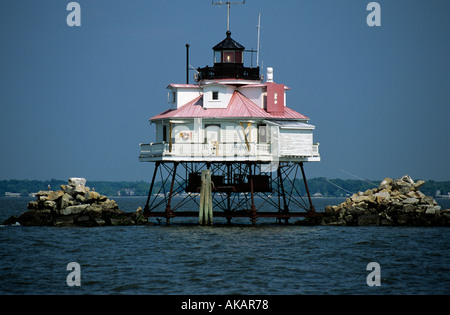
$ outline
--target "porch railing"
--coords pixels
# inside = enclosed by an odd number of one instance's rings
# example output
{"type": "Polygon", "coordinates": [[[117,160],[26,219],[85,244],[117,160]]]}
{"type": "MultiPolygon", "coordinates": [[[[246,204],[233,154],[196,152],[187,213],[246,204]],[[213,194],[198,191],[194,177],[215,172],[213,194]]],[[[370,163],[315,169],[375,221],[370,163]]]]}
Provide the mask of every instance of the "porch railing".
{"type": "MultiPolygon", "coordinates": [[[[265,144],[251,143],[247,144],[243,143],[175,143],[171,144],[167,143],[151,143],[149,144],[140,144],[141,149],[140,156],[142,158],[166,156],[197,157],[206,156],[210,157],[217,156],[227,157],[240,156],[254,156],[269,157],[272,153],[270,143],[265,144]]],[[[319,144],[312,144],[311,156],[319,156],[319,144]]]]}
{"type": "Polygon", "coordinates": [[[246,143],[210,143],[206,144],[202,143],[176,143],[172,144],[166,143],[151,143],[149,144],[140,144],[141,157],[150,157],[167,155],[168,156],[187,156],[191,157],[204,156],[269,156],[271,153],[270,148],[270,144],[263,144],[249,143],[248,148],[246,143]]]}

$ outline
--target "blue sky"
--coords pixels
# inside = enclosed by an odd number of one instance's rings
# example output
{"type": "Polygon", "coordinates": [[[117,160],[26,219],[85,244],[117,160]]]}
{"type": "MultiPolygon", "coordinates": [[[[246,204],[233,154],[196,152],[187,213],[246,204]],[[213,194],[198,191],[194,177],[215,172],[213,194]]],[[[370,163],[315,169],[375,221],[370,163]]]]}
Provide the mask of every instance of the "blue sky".
{"type": "MultiPolygon", "coordinates": [[[[210,0],[181,1],[121,0],[78,0],[81,7],[81,27],[69,27],[66,23],[68,1],[40,0],[0,0],[0,179],[65,179],[75,176],[95,180],[150,180],[153,164],[138,162],[139,144],[154,140],[148,119],[168,108],[166,88],[168,83],[185,83],[185,44],[190,43],[190,62],[195,68],[212,64],[212,47],[226,37],[226,6],[212,6],[210,0]]],[[[258,12],[262,12],[261,46],[260,63],[274,68],[274,81],[290,86],[287,98],[288,106],[309,117],[316,128],[314,140],[320,143],[321,162],[306,164],[307,177],[384,179],[408,174],[415,178],[450,181],[450,133],[449,129],[450,105],[450,0],[410,0],[378,1],[381,7],[381,27],[369,27],[366,22],[368,0],[295,0],[281,1],[247,0],[245,4],[231,7],[231,36],[248,49],[256,48],[258,12]]]]}

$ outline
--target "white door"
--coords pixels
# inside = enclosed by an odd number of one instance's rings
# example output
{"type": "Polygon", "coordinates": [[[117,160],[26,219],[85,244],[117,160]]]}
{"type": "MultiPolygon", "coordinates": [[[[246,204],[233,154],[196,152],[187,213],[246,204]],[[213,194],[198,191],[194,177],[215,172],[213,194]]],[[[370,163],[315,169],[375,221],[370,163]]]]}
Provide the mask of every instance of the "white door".
{"type": "Polygon", "coordinates": [[[220,126],[216,125],[207,125],[205,129],[206,143],[209,144],[209,149],[210,155],[218,155],[220,136],[220,126]]]}

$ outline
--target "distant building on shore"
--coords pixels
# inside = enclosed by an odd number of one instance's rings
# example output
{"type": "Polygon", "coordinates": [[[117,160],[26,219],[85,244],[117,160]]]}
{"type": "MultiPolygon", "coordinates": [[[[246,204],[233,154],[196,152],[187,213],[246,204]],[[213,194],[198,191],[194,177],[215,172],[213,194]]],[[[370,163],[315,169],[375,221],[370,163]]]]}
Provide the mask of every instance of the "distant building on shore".
{"type": "Polygon", "coordinates": [[[442,195],[440,190],[436,190],[435,194],[435,198],[441,198],[450,199],[450,192],[449,192],[446,194],[442,195]]]}
{"type": "Polygon", "coordinates": [[[124,188],[126,189],[122,189],[117,192],[117,195],[120,196],[135,196],[135,189],[134,189],[124,188]]]}
{"type": "Polygon", "coordinates": [[[21,197],[21,194],[19,193],[5,192],[5,197],[21,197]]]}

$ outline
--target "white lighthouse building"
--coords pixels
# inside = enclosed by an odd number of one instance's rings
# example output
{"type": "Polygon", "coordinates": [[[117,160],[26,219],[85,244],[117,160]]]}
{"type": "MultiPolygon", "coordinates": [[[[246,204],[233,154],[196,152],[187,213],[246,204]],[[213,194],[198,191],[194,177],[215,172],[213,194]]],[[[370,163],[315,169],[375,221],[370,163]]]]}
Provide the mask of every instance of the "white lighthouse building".
{"type": "Polygon", "coordinates": [[[301,101],[288,98],[290,88],[274,79],[273,68],[267,68],[265,76],[260,73],[259,67],[246,67],[243,63],[245,47],[233,40],[228,29],[225,39],[213,47],[214,66],[198,68],[195,75],[195,84],[170,83],[167,87],[167,106],[164,111],[150,119],[150,123],[156,125],[156,138],[150,143],[140,144],[140,161],[156,163],[144,213],[148,216],[171,218],[178,216],[196,216],[194,211],[178,210],[183,204],[197,202],[195,197],[200,188],[200,171],[206,168],[212,171],[214,216],[226,217],[230,221],[232,217],[248,216],[254,224],[258,217],[274,217],[287,220],[291,217],[311,215],[315,213],[309,193],[302,163],[320,161],[319,144],[314,142],[313,135],[315,126],[309,123],[308,117],[290,108],[290,104],[301,109],[301,101]],[[306,193],[299,192],[294,184],[297,167],[301,167],[306,193]],[[303,195],[309,196],[309,206],[304,202],[302,212],[291,211],[301,207],[297,199],[303,195]],[[162,183],[156,192],[158,178],[162,183]],[[185,201],[176,199],[176,197],[184,196],[185,201]],[[158,211],[158,207],[163,207],[165,211],[158,211]]]}

